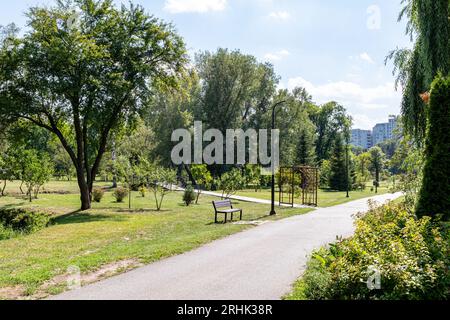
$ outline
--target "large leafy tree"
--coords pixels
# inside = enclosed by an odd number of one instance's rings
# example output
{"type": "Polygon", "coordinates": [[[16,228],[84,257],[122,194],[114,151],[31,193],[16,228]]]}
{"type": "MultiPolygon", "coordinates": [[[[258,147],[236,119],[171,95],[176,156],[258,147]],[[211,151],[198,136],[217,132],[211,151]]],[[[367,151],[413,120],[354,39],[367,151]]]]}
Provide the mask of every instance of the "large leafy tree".
{"type": "Polygon", "coordinates": [[[19,36],[12,31],[2,40],[0,52],[0,120],[8,122],[21,118],[48,130],[57,136],[75,166],[81,197],[81,210],[90,209],[92,187],[111,134],[121,123],[144,107],[154,87],[175,87],[186,60],[184,43],[171,26],[145,13],[142,7],[133,5],[116,8],[110,0],[60,0],[55,7],[35,7],[28,10],[29,30],[24,36],[19,36]]]}
{"type": "Polygon", "coordinates": [[[317,128],[317,135],[316,146],[317,160],[320,162],[327,159],[330,159],[336,136],[339,132],[348,132],[351,126],[351,121],[344,107],[336,102],[329,102],[317,108],[310,113],[313,122],[317,128]]]}
{"type": "Polygon", "coordinates": [[[270,64],[261,64],[252,55],[245,55],[237,51],[229,51],[225,49],[219,49],[216,53],[206,52],[198,55],[196,61],[197,70],[202,81],[201,100],[195,115],[198,120],[203,120],[209,128],[219,129],[224,132],[228,129],[244,127],[249,123],[253,129],[259,129],[261,125],[261,117],[270,107],[272,97],[276,90],[278,79],[270,64]]]}
{"type": "Polygon", "coordinates": [[[440,72],[446,75],[450,72],[450,0],[401,0],[404,5],[398,20],[407,19],[407,33],[414,42],[413,49],[398,49],[390,53],[387,59],[393,59],[395,67],[394,72],[398,74],[397,85],[402,85],[403,93],[402,110],[404,126],[408,133],[412,134],[418,142],[422,141],[425,135],[426,127],[426,107],[419,94],[428,91],[435,76],[440,72]]]}

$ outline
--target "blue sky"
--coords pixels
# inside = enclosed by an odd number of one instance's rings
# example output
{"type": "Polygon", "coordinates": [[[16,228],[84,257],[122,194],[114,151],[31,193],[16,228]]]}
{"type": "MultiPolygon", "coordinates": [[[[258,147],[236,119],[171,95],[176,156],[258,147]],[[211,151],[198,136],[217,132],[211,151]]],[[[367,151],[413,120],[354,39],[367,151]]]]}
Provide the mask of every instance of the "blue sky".
{"type": "MultiPolygon", "coordinates": [[[[321,103],[331,100],[335,100],[343,104],[354,118],[356,128],[369,129],[378,122],[385,122],[390,114],[398,114],[400,109],[401,93],[395,91],[391,65],[385,66],[384,59],[389,51],[397,47],[411,46],[404,33],[405,27],[403,23],[398,23],[397,18],[400,7],[400,0],[381,0],[377,1],[359,0],[159,0],[132,0],[142,5],[151,13],[160,18],[173,23],[178,31],[185,39],[191,53],[203,50],[214,50],[220,47],[239,49],[243,52],[254,55],[261,61],[269,61],[273,63],[276,71],[281,77],[281,87],[290,88],[297,86],[303,86],[312,94],[315,101],[321,103]]],[[[24,13],[29,6],[40,4],[53,4],[48,0],[16,0],[2,3],[0,14],[0,25],[13,22],[23,27],[26,21],[24,13]]]]}

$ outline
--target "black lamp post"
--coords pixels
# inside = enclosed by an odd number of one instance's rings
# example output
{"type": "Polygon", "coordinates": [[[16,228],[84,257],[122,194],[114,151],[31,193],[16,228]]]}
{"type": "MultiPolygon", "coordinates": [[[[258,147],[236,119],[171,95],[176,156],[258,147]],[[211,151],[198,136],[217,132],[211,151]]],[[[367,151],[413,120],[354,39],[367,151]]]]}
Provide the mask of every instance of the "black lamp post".
{"type": "MultiPolygon", "coordinates": [[[[275,169],[273,155],[272,153],[272,162],[271,164],[272,168],[272,172],[271,191],[271,210],[270,215],[276,215],[275,206],[275,169]]],[[[272,106],[272,130],[275,130],[275,116],[276,108],[282,104],[286,102],[287,101],[281,101],[272,106]]],[[[273,140],[272,139],[272,142],[273,144],[273,140]]],[[[272,138],[273,139],[273,135],[272,138]]]]}

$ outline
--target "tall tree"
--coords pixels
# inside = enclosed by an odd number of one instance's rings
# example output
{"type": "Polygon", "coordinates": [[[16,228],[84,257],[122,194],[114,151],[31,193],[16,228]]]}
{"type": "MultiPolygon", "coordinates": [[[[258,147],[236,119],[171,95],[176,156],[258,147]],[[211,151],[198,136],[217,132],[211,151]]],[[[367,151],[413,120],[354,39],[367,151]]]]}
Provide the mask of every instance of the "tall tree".
{"type": "Polygon", "coordinates": [[[387,60],[392,59],[395,66],[393,74],[397,73],[397,85],[401,84],[403,91],[402,111],[404,126],[408,133],[412,134],[419,143],[425,138],[426,124],[426,116],[425,105],[419,95],[429,90],[432,81],[439,72],[446,75],[450,72],[450,0],[402,0],[404,7],[399,16],[399,20],[407,19],[407,33],[415,43],[413,49],[398,49],[393,51],[388,55],[387,60]]]}
{"type": "Polygon", "coordinates": [[[422,187],[419,196],[416,212],[419,217],[426,215],[435,216],[442,213],[446,219],[450,220],[450,77],[446,78],[438,78],[433,82],[428,118],[429,118],[426,142],[425,147],[425,162],[422,187]]]}
{"type": "Polygon", "coordinates": [[[245,127],[245,123],[252,122],[253,129],[259,129],[260,116],[268,111],[278,80],[270,64],[261,64],[252,55],[245,55],[238,51],[229,51],[225,49],[219,49],[216,53],[207,52],[200,54],[196,57],[196,64],[199,75],[202,81],[201,100],[195,116],[197,120],[203,120],[209,128],[214,128],[224,132],[228,129],[245,127]]]}
{"type": "Polygon", "coordinates": [[[341,134],[338,134],[334,140],[331,159],[330,160],[330,167],[331,171],[330,176],[330,181],[329,185],[332,190],[345,191],[347,188],[348,178],[347,174],[348,174],[347,168],[345,148],[344,142],[341,134]]]}
{"type": "Polygon", "coordinates": [[[312,120],[317,128],[317,135],[316,146],[317,160],[320,162],[329,158],[332,150],[336,135],[340,132],[344,132],[349,130],[349,124],[351,127],[351,123],[344,107],[336,102],[330,102],[316,109],[311,115],[312,120]]]}
{"type": "Polygon", "coordinates": [[[90,194],[111,134],[119,124],[144,107],[153,87],[175,87],[186,60],[184,43],[171,26],[145,13],[143,7],[131,5],[117,9],[110,0],[60,0],[55,7],[34,7],[29,10],[28,15],[30,30],[23,36],[11,33],[2,41],[0,52],[0,116],[2,121],[10,122],[20,118],[25,119],[55,134],[69,155],[76,169],[81,198],[81,210],[91,208],[90,194]]]}
{"type": "Polygon", "coordinates": [[[375,180],[375,187],[376,193],[378,192],[378,188],[380,183],[380,176],[384,167],[385,159],[385,155],[381,149],[381,148],[377,146],[375,147],[374,147],[369,150],[370,156],[370,169],[372,172],[374,176],[375,180]]]}

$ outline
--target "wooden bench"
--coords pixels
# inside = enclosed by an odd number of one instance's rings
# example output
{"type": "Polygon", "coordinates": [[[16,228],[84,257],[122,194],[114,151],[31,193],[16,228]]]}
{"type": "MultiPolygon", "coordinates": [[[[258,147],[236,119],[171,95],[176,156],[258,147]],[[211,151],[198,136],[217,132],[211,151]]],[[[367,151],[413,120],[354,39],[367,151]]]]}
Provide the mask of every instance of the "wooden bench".
{"type": "Polygon", "coordinates": [[[234,213],[240,212],[240,220],[242,220],[242,216],[243,212],[242,209],[234,209],[232,205],[231,200],[223,200],[221,201],[214,201],[212,202],[214,207],[215,213],[215,223],[218,223],[218,214],[220,213],[225,215],[225,218],[224,223],[228,222],[227,221],[228,214],[231,214],[231,221],[233,221],[234,213]],[[224,209],[224,208],[228,208],[229,209],[224,209]]]}

